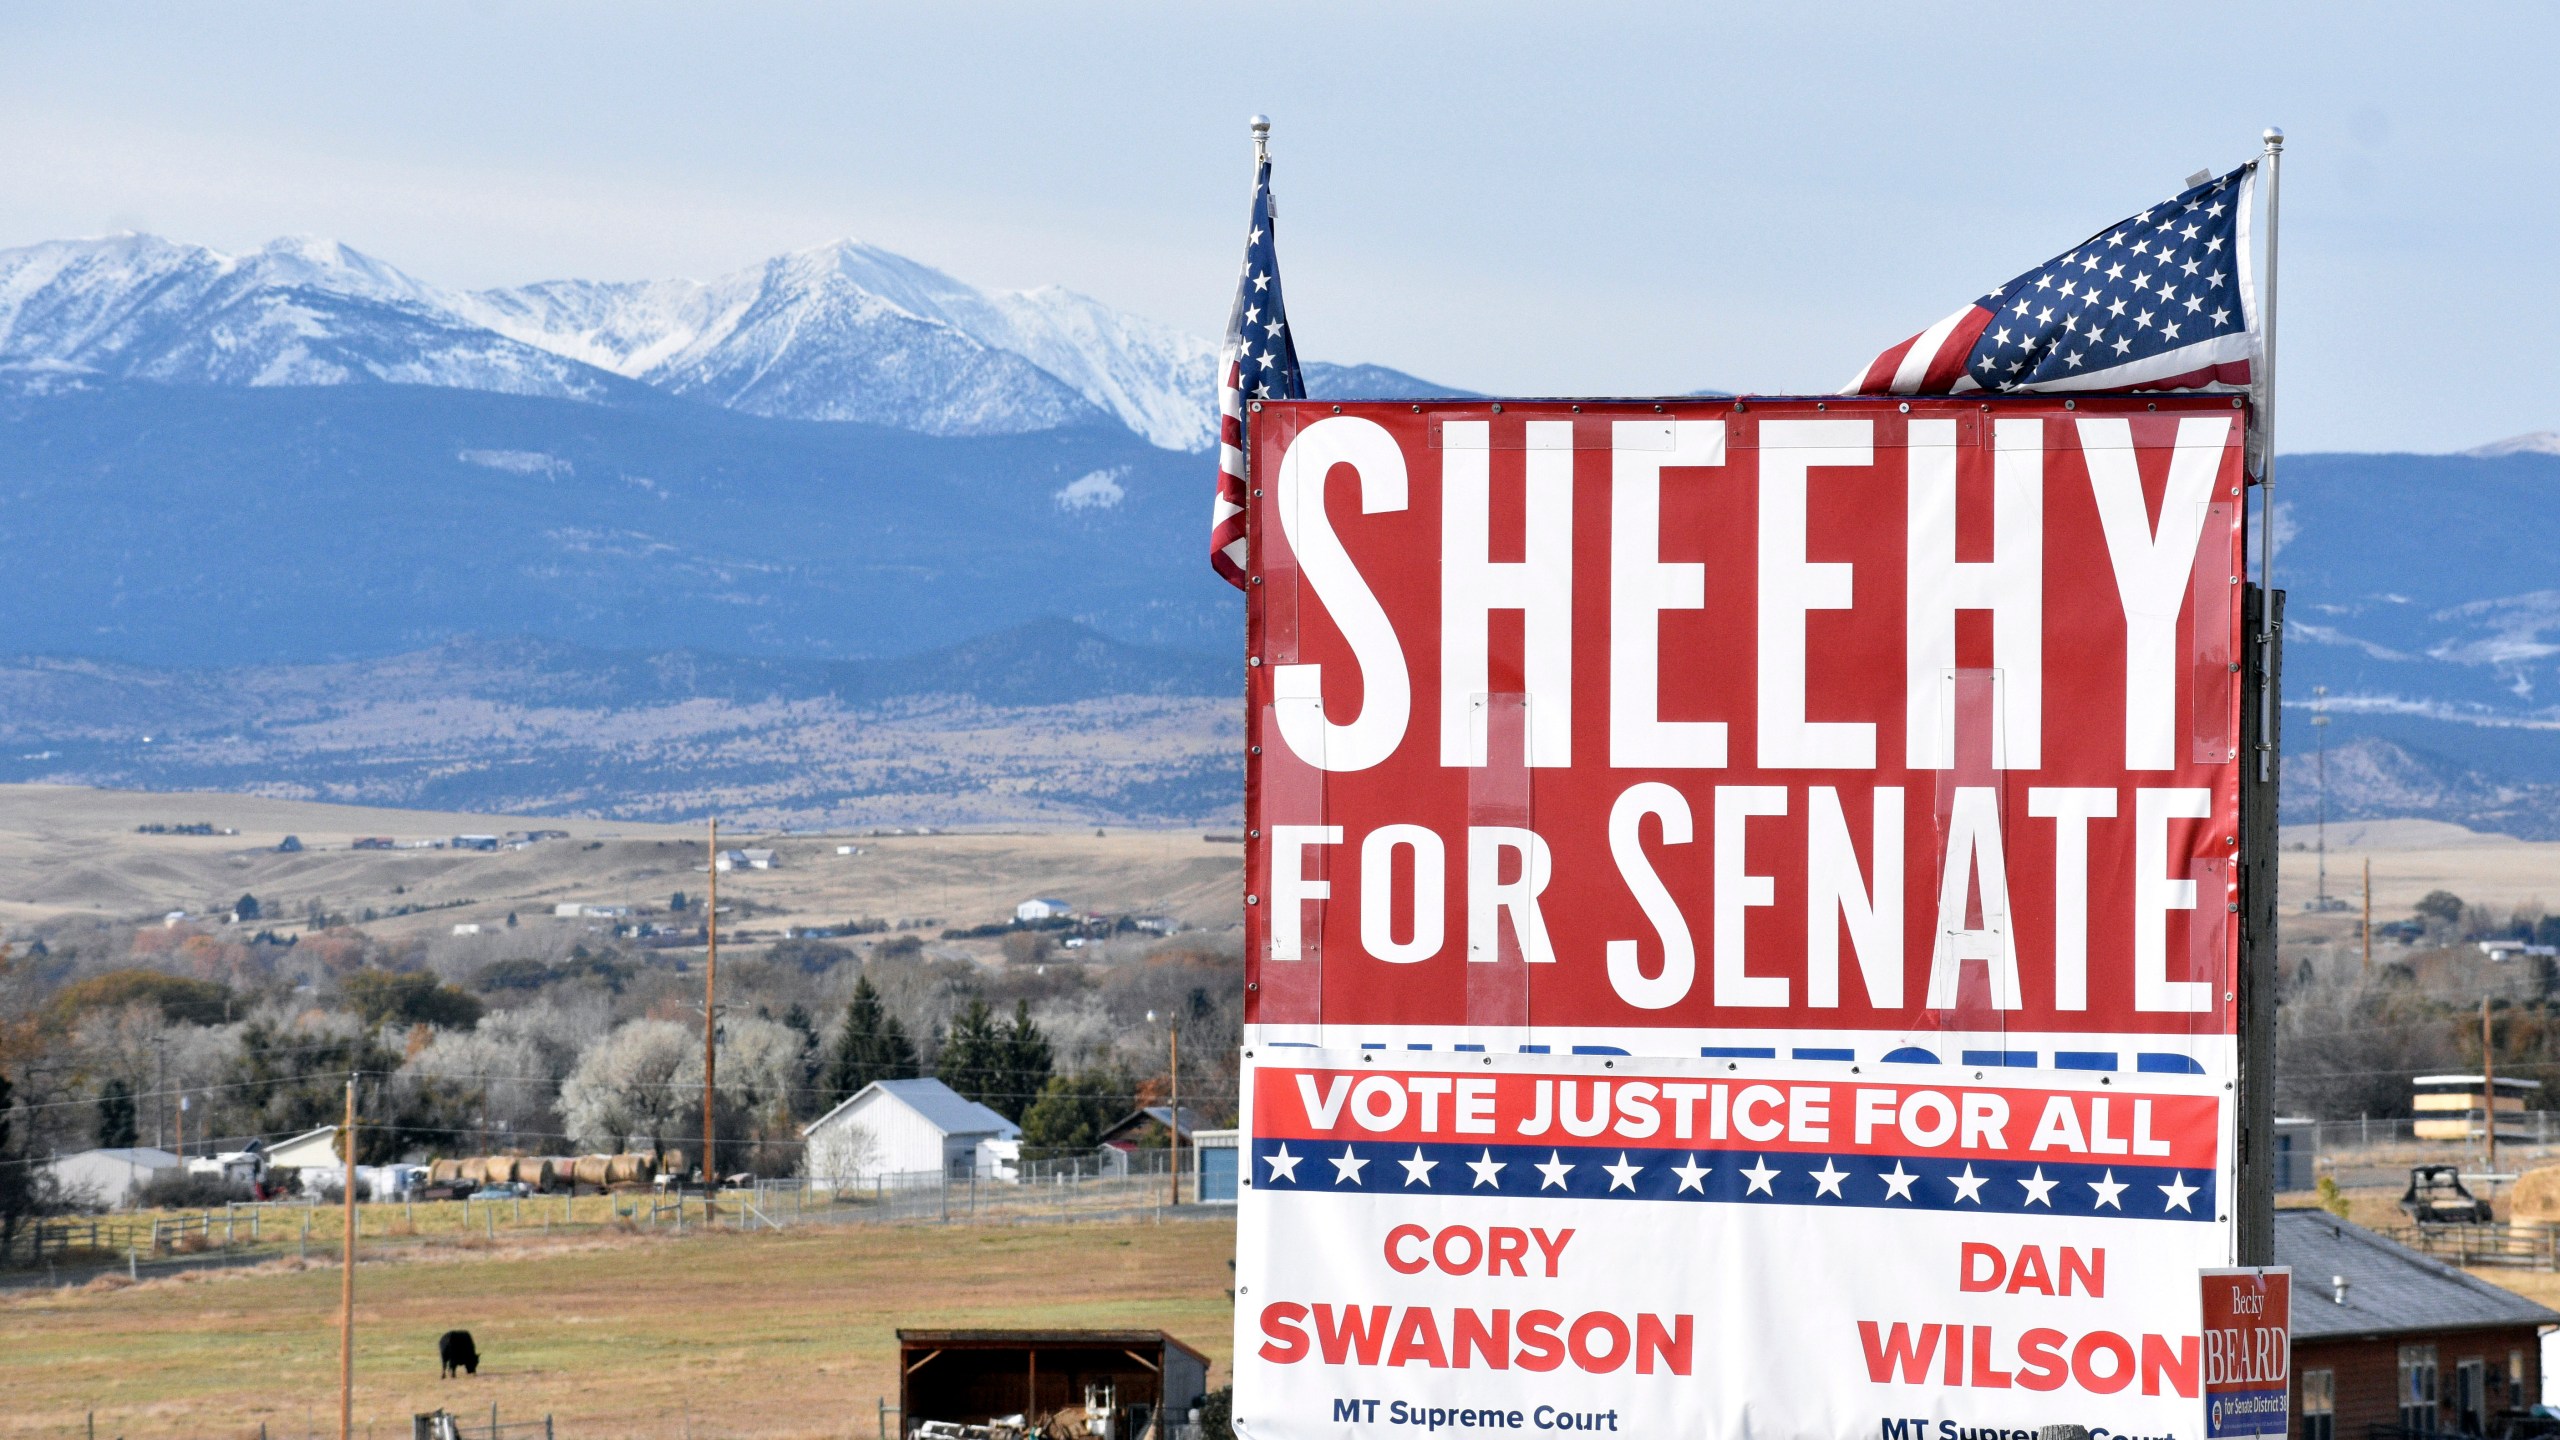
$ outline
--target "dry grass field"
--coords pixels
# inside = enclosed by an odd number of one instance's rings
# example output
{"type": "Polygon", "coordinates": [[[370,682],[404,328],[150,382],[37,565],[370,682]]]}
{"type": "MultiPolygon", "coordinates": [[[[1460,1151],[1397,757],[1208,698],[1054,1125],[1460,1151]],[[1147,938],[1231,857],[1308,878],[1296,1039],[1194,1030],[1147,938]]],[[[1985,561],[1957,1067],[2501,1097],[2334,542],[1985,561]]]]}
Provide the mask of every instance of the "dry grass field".
{"type": "MultiPolygon", "coordinates": [[[[503,1422],[553,1416],[559,1437],[835,1437],[877,1434],[879,1398],[895,1398],[895,1330],[902,1326],[1160,1326],[1214,1357],[1213,1384],[1224,1384],[1231,1337],[1231,1222],[1190,1221],[1029,1226],[811,1226],[778,1234],[596,1235],[474,1248],[428,1246],[393,1261],[358,1266],[356,1433],[378,1440],[406,1437],[410,1415],[443,1407],[484,1421],[493,1402],[503,1422]],[[448,1328],[470,1329],[484,1358],[477,1378],[440,1380],[435,1337],[448,1328]]],[[[0,1437],[79,1437],[92,1411],[101,1437],[306,1437],[335,1433],[338,1271],[332,1263],[261,1267],[0,1300],[0,1371],[6,1378],[0,1437]]]]}
{"type": "MultiPolygon", "coordinates": [[[[122,792],[57,786],[0,785],[0,926],[79,912],[129,920],[180,910],[211,914],[252,892],[271,914],[295,917],[315,898],[337,914],[436,906],[364,926],[382,936],[450,936],[456,923],[501,927],[511,911],[525,924],[551,925],[555,903],[663,905],[677,889],[699,896],[705,887],[705,831],[699,827],[372,809],[222,794],[122,792]],[[353,850],[357,836],[426,839],[536,828],[567,830],[570,838],[492,853],[450,850],[353,850]],[[234,836],[146,835],[137,826],[200,821],[240,831],[234,836]],[[307,848],[280,854],[275,847],[289,833],[307,848]]],[[[1165,913],[1198,927],[1224,928],[1238,921],[1241,847],[1186,830],[764,836],[724,826],[723,847],[773,847],[781,867],[720,876],[723,904],[744,904],[740,929],[779,935],[785,925],[830,923],[858,917],[925,918],[962,927],[1007,918],[1022,899],[1049,894],[1104,912],[1165,913]]]]}

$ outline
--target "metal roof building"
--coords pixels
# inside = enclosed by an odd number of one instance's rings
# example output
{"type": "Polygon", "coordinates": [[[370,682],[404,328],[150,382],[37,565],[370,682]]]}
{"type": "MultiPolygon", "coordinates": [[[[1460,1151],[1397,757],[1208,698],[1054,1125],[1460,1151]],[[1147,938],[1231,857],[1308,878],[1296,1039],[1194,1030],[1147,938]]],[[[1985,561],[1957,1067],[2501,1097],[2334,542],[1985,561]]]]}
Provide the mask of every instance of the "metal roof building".
{"type": "Polygon", "coordinates": [[[54,1159],[47,1166],[64,1191],[75,1197],[119,1208],[131,1204],[145,1185],[158,1174],[184,1168],[180,1157],[166,1150],[137,1146],[86,1150],[54,1159]]]}
{"type": "Polygon", "coordinates": [[[936,1078],[876,1081],[804,1127],[806,1174],[824,1183],[843,1184],[883,1175],[938,1171],[954,1178],[999,1174],[1008,1164],[1021,1132],[1017,1125],[992,1109],[964,1097],[936,1078]]]}

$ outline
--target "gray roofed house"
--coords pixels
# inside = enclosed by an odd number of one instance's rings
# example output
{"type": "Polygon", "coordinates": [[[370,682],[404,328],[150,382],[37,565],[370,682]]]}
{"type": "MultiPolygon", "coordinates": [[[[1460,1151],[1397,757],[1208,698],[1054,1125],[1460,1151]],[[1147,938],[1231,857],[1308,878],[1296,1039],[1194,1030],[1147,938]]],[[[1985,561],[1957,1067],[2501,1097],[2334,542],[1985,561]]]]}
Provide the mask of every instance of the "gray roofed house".
{"type": "Polygon", "coordinates": [[[2500,1416],[2529,1410],[2541,1397],[2540,1332],[2560,1324],[2560,1313],[2321,1210],[2283,1210],[2275,1215],[2275,1263],[2290,1268],[2294,1383],[2292,1434],[2303,1440],[2361,1440],[2396,1429],[2405,1435],[2489,1434],[2500,1416]]]}
{"type": "Polygon", "coordinates": [[[46,1167],[67,1195],[86,1202],[122,1208],[134,1202],[141,1189],[159,1174],[182,1170],[182,1159],[170,1151],[149,1147],[93,1148],[51,1160],[46,1167]]]}
{"type": "MultiPolygon", "coordinates": [[[[1116,1148],[1133,1148],[1144,1138],[1157,1136],[1174,1123],[1173,1111],[1167,1105],[1144,1106],[1114,1123],[1099,1138],[1099,1144],[1116,1148]]],[[[1180,1114],[1179,1133],[1185,1144],[1190,1144],[1193,1134],[1207,1125],[1206,1117],[1189,1107],[1183,1107],[1180,1114]]]]}
{"type": "Polygon", "coordinates": [[[2293,1269],[2292,1330],[2296,1341],[2391,1334],[2409,1330],[2440,1330],[2516,1325],[2560,1325],[2560,1313],[2320,1210],[2284,1210],[2275,1215],[2277,1262],[2293,1269]],[[2333,1281],[2345,1279],[2342,1299],[2333,1281]]]}

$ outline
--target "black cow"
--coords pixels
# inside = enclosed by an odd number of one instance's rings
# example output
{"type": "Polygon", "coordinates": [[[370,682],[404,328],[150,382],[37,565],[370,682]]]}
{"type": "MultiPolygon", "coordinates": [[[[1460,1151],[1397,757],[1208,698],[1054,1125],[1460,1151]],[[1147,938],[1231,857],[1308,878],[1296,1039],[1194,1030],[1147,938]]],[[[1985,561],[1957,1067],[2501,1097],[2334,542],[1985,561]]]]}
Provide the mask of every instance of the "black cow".
{"type": "Polygon", "coordinates": [[[444,1333],[439,1339],[438,1346],[443,1378],[450,1378],[459,1370],[475,1376],[480,1357],[470,1333],[464,1330],[452,1330],[444,1333]]]}

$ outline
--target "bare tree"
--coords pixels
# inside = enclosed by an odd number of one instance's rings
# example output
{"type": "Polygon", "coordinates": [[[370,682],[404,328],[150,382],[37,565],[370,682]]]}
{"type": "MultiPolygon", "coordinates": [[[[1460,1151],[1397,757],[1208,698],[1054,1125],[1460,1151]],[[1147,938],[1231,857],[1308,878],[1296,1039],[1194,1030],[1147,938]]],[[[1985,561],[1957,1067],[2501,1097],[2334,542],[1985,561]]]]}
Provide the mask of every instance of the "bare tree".
{"type": "Polygon", "coordinates": [[[588,1047],[562,1086],[560,1109],[567,1133],[581,1145],[596,1149],[620,1151],[632,1137],[646,1137],[652,1149],[664,1150],[669,1136],[687,1133],[684,1117],[700,1096],[700,1057],[695,1035],[672,1021],[642,1019],[628,1022],[588,1047]],[[693,1075],[689,1084],[682,1079],[689,1064],[693,1075]]]}

